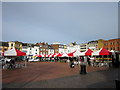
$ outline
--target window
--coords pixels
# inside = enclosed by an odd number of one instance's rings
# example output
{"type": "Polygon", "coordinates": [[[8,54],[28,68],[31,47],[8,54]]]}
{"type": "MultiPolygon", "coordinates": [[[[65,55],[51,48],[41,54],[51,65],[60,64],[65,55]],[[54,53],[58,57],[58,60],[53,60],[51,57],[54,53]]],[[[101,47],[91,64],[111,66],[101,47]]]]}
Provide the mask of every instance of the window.
{"type": "Polygon", "coordinates": [[[10,45],[13,46],[13,44],[10,45]]]}
{"type": "Polygon", "coordinates": [[[119,51],[119,46],[118,49],[119,51]]]}
{"type": "Polygon", "coordinates": [[[8,49],[5,48],[4,50],[6,51],[8,49]]]}
{"type": "Polygon", "coordinates": [[[115,50],[115,47],[113,47],[113,50],[115,50]]]}
{"type": "Polygon", "coordinates": [[[114,41],[113,44],[114,46],[114,41]]]}
{"type": "Polygon", "coordinates": [[[104,45],[107,46],[109,44],[105,43],[104,45]]]}
{"type": "Polygon", "coordinates": [[[109,49],[112,50],[112,47],[109,49]]]}
{"type": "Polygon", "coordinates": [[[39,46],[42,47],[42,45],[39,46]]]}

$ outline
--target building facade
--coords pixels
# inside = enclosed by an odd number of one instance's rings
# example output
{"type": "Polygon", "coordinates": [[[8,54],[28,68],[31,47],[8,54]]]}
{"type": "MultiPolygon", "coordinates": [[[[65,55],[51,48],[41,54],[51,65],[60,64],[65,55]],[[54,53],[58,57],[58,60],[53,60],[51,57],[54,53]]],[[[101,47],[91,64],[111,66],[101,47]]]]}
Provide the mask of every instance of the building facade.
{"type": "Polygon", "coordinates": [[[22,42],[14,41],[10,41],[9,43],[8,41],[9,49],[15,48],[21,51],[22,51],[22,42]]]}
{"type": "Polygon", "coordinates": [[[60,46],[61,48],[60,43],[54,43],[50,45],[52,46],[51,47],[54,49],[54,53],[59,53],[59,48],[60,46]]]}
{"type": "Polygon", "coordinates": [[[49,48],[48,51],[48,55],[53,54],[54,54],[54,48],[50,47],[52,46],[50,45],[47,47],[49,48]]]}
{"type": "Polygon", "coordinates": [[[74,43],[69,43],[71,44],[67,45],[67,53],[70,53],[75,51],[78,50],[80,51],[80,44],[77,44],[76,42],[72,42],[74,43]]]}
{"type": "Polygon", "coordinates": [[[22,43],[22,52],[23,52],[27,53],[28,51],[28,44],[26,43],[22,43]]]}
{"type": "Polygon", "coordinates": [[[104,41],[106,40],[100,39],[98,41],[98,50],[99,50],[104,47],[104,41]]]}
{"type": "Polygon", "coordinates": [[[7,51],[9,47],[8,42],[0,42],[0,56],[2,56],[2,53],[6,51],[6,49],[7,51]]]}
{"type": "Polygon", "coordinates": [[[116,39],[114,39],[106,40],[104,42],[104,48],[106,48],[108,50],[113,50],[120,51],[120,38],[116,39]]]}
{"type": "Polygon", "coordinates": [[[94,40],[96,41],[90,41],[87,43],[87,47],[93,51],[95,51],[99,50],[98,47],[98,40],[94,40]]]}
{"type": "Polygon", "coordinates": [[[88,43],[83,43],[81,44],[80,45],[80,52],[84,52],[88,49],[87,44],[88,43]]]}
{"type": "Polygon", "coordinates": [[[44,55],[48,55],[49,47],[48,43],[42,42],[38,43],[36,43],[36,46],[40,47],[39,48],[39,54],[44,55]]]}

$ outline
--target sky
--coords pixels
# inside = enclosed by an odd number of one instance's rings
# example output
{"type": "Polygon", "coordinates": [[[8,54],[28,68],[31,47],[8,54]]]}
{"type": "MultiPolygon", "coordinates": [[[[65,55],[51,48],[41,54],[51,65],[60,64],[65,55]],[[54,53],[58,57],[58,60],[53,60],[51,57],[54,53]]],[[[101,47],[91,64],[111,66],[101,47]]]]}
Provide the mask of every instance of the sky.
{"type": "Polygon", "coordinates": [[[2,5],[2,40],[5,41],[19,41],[29,43],[46,42],[51,43],[58,42],[63,44],[67,44],[74,41],[78,43],[78,44],[83,43],[85,43],[89,41],[101,39],[106,39],[104,40],[118,38],[118,3],[116,2],[3,2],[2,5]]]}

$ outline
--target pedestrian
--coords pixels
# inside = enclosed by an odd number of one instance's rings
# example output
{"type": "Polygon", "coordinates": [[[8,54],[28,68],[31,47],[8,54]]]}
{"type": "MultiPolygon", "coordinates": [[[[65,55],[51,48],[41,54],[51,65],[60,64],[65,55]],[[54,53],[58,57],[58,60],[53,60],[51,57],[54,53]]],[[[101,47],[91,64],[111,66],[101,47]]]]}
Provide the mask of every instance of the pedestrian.
{"type": "Polygon", "coordinates": [[[5,69],[5,64],[6,64],[5,60],[2,60],[2,69],[5,69]]]}
{"type": "Polygon", "coordinates": [[[15,68],[15,60],[12,60],[12,69],[15,68]]]}
{"type": "Polygon", "coordinates": [[[13,65],[12,67],[12,58],[9,63],[8,69],[12,69],[13,65]]]}
{"type": "Polygon", "coordinates": [[[29,60],[29,58],[27,58],[27,63],[29,60]]]}

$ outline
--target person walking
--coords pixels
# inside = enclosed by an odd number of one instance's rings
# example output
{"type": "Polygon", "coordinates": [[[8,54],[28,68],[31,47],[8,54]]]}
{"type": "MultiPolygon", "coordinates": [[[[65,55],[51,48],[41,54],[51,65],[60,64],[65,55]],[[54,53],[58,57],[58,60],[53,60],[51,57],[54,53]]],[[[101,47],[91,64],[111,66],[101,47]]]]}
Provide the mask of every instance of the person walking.
{"type": "Polygon", "coordinates": [[[13,65],[12,67],[12,58],[9,63],[8,69],[12,69],[13,65]]]}

